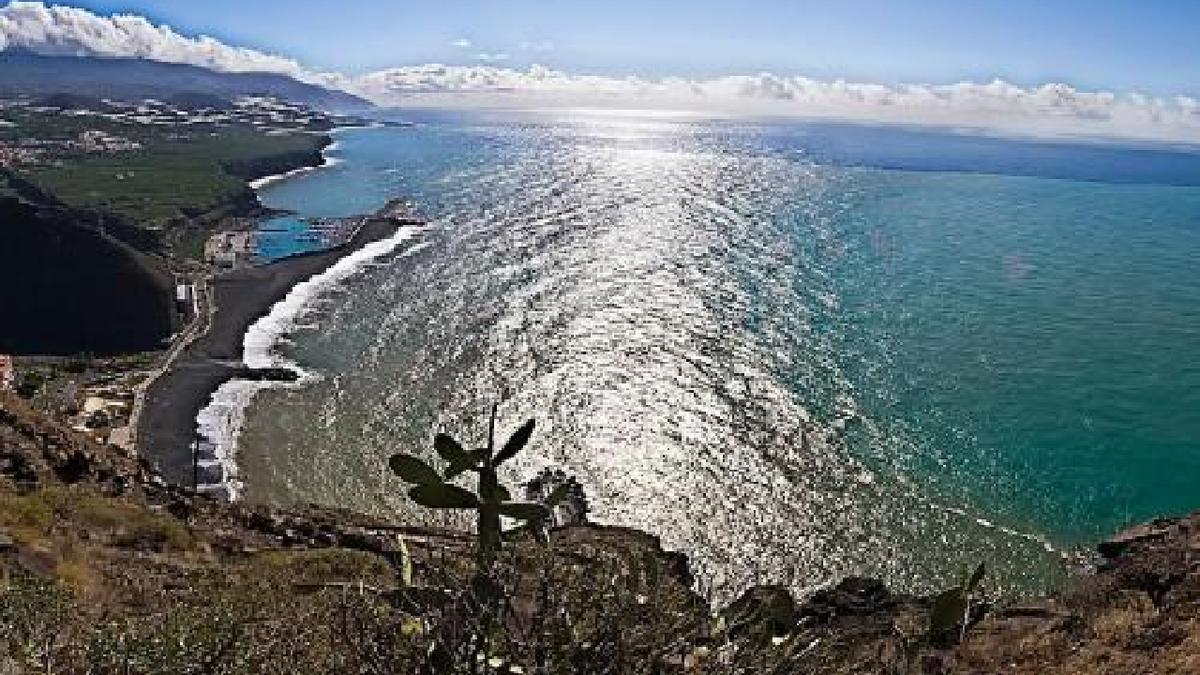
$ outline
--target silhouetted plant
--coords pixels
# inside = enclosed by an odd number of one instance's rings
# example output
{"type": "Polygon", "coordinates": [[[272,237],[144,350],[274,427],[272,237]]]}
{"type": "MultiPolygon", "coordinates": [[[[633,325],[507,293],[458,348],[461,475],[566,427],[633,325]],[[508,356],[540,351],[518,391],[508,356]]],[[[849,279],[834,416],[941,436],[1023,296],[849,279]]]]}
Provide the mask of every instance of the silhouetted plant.
{"type": "Polygon", "coordinates": [[[407,493],[413,501],[428,508],[474,510],[477,514],[477,561],[480,573],[487,575],[501,546],[501,515],[523,522],[530,531],[543,540],[552,508],[569,494],[569,486],[561,486],[540,502],[514,501],[508,489],[500,483],[497,470],[501,464],[511,459],[527,445],[535,429],[535,421],[530,419],[517,429],[498,450],[495,441],[496,406],[492,406],[486,447],[467,450],[455,438],[443,433],[436,434],[434,441],[434,450],[448,464],[441,474],[424,461],[410,454],[398,453],[389,458],[389,466],[401,479],[413,485],[407,493]],[[476,493],[451,482],[465,472],[474,472],[478,476],[476,493]]]}
{"type": "Polygon", "coordinates": [[[955,637],[957,642],[963,639],[970,620],[971,604],[976,591],[986,572],[985,564],[980,563],[970,575],[965,577],[962,583],[941,593],[936,596],[930,613],[929,636],[932,640],[942,640],[951,635],[955,628],[959,629],[955,637]]]}

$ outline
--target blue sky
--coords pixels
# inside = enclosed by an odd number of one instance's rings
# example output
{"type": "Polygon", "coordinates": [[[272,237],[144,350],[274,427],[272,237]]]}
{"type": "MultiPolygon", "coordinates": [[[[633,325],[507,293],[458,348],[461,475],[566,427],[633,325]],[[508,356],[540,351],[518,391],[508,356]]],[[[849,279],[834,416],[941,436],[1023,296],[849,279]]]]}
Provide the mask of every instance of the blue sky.
{"type": "Polygon", "coordinates": [[[535,62],[578,73],[703,76],[764,70],[883,83],[1005,79],[1024,85],[1056,80],[1088,89],[1138,90],[1155,94],[1200,94],[1200,0],[916,0],[909,2],[881,0],[781,0],[541,1],[532,0],[400,1],[340,0],[318,3],[299,0],[72,1],[99,13],[132,12],[188,33],[205,33],[232,43],[290,55],[313,67],[358,73],[390,66],[432,62],[456,64],[479,63],[479,53],[508,55],[502,64],[519,67],[535,62]],[[461,37],[471,41],[469,49],[450,45],[461,37]]]}

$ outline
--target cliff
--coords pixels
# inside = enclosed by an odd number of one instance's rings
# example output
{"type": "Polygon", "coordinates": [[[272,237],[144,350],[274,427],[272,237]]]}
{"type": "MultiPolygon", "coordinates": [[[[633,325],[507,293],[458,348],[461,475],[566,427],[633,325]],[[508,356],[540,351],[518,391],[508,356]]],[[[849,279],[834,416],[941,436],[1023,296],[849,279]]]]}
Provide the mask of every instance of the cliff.
{"type": "Polygon", "coordinates": [[[878,581],[851,578],[798,602],[780,588],[753,588],[729,607],[717,609],[695,594],[684,556],[662,550],[655,536],[626,529],[582,525],[554,530],[544,547],[519,533],[509,535],[491,581],[471,576],[471,538],[455,531],[388,525],[336,509],[223,504],[168,484],[143,460],[89,442],[0,392],[0,580],[0,672],[417,673],[1200,673],[1200,573],[1194,563],[1200,550],[1200,516],[1161,520],[1126,531],[1102,545],[1103,563],[1064,594],[1007,607],[976,603],[964,631],[930,636],[928,619],[935,600],[894,594],[878,581]]]}
{"type": "Polygon", "coordinates": [[[224,162],[222,168],[231,175],[250,181],[268,176],[282,174],[301,167],[316,167],[324,164],[323,150],[333,142],[329,136],[313,136],[311,148],[268,154],[256,157],[224,162]]]}
{"type": "MultiPolygon", "coordinates": [[[[155,231],[149,230],[116,215],[88,209],[72,208],[33,183],[7,171],[0,169],[0,185],[5,185],[26,204],[49,208],[53,212],[57,212],[61,219],[73,220],[82,226],[94,229],[102,228],[106,235],[141,252],[155,254],[162,253],[162,243],[155,231]]],[[[15,217],[19,214],[9,211],[15,217]]]]}
{"type": "Polygon", "coordinates": [[[130,239],[129,229],[96,213],[50,205],[34,205],[17,198],[0,198],[0,221],[4,243],[0,250],[0,314],[4,319],[4,329],[0,333],[0,352],[48,354],[96,353],[103,354],[159,349],[175,327],[172,280],[161,261],[137,250],[121,238],[130,239]]]}

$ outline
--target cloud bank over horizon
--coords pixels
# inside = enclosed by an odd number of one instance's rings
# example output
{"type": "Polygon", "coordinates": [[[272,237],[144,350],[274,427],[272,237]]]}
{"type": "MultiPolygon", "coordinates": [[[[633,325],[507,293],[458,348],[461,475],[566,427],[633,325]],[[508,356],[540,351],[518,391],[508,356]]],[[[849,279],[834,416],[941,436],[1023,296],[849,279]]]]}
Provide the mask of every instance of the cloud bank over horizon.
{"type": "Polygon", "coordinates": [[[523,69],[493,65],[420,65],[391,68],[358,76],[313,71],[292,58],[227,44],[207,36],[190,37],[136,15],[100,16],[83,9],[32,2],[13,2],[0,10],[0,51],[20,49],[39,54],[144,59],[198,66],[222,72],[269,72],[352,93],[386,106],[491,107],[604,107],[691,111],[711,114],[816,117],[875,122],[978,127],[1006,132],[1119,138],[1200,143],[1200,100],[1188,97],[1152,97],[1136,93],[1086,92],[1060,82],[1025,88],[1002,81],[891,85],[817,80],[798,75],[764,73],[695,79],[673,77],[653,78],[573,74],[538,65],[523,69]]]}
{"type": "Polygon", "coordinates": [[[537,65],[524,70],[490,66],[451,66],[434,64],[387,69],[353,79],[353,91],[376,102],[411,105],[546,106],[639,108],[741,115],[816,117],[864,121],[977,127],[1035,134],[1111,137],[1200,143],[1200,101],[1185,96],[1167,99],[1134,93],[1084,92],[1065,84],[1052,83],[1025,88],[997,79],[987,83],[963,82],[940,85],[921,84],[891,85],[822,80],[769,73],[724,76],[705,79],[618,77],[571,74],[537,65]]]}

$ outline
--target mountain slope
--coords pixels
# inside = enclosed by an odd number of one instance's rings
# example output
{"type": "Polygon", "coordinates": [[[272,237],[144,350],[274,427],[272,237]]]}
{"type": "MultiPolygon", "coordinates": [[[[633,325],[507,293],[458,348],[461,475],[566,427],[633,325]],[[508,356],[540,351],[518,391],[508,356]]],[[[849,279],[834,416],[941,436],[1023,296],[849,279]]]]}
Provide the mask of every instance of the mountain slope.
{"type": "Polygon", "coordinates": [[[165,98],[201,94],[230,98],[247,95],[266,94],[328,110],[341,111],[371,108],[370,102],[352,95],[301,82],[283,75],[267,73],[222,73],[194,66],[143,60],[64,56],[45,56],[19,51],[0,52],[0,96],[43,96],[67,92],[74,94],[121,100],[138,100],[146,98],[165,98]]]}
{"type": "Polygon", "coordinates": [[[0,252],[0,294],[0,315],[6,318],[0,337],[0,351],[13,353],[70,354],[86,352],[104,354],[158,349],[175,328],[171,277],[160,260],[137,251],[108,232],[100,214],[57,206],[34,206],[18,199],[0,197],[0,233],[6,242],[0,252]]]}

